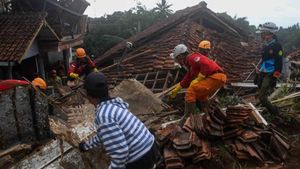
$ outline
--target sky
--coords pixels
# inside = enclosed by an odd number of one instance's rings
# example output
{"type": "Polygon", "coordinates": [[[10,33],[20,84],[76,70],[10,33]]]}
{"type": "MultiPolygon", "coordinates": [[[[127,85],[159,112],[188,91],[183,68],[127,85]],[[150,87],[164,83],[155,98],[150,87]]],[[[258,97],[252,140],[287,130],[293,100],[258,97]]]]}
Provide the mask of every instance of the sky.
{"type": "MultiPolygon", "coordinates": [[[[227,12],[230,16],[246,17],[251,25],[257,25],[268,21],[273,22],[278,26],[287,27],[300,22],[300,0],[204,0],[208,3],[208,8],[215,12],[227,12]]],[[[148,9],[153,9],[160,0],[87,0],[91,4],[84,13],[92,17],[100,17],[106,14],[111,14],[116,11],[124,11],[136,6],[137,2],[141,2],[148,9]]],[[[167,0],[168,3],[174,5],[170,8],[174,11],[186,8],[192,6],[196,5],[202,0],[167,0]]]]}

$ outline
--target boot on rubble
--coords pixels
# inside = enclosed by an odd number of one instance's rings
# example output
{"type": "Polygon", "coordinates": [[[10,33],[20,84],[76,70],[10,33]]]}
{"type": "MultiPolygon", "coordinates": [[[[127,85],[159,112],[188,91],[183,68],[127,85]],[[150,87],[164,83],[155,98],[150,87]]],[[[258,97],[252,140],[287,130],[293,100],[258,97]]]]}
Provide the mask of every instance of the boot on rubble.
{"type": "Polygon", "coordinates": [[[186,121],[188,117],[196,111],[196,103],[192,102],[194,103],[191,103],[185,102],[185,108],[184,115],[181,119],[179,123],[180,126],[182,127],[186,121]]]}

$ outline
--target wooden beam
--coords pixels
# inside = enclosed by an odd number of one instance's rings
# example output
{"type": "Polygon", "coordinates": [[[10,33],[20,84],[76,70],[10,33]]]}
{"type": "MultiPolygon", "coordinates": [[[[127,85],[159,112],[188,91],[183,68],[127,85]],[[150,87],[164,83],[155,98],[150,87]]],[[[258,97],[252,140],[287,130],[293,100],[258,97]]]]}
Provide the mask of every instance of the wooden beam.
{"type": "Polygon", "coordinates": [[[159,73],[159,71],[157,71],[154,81],[153,86],[152,84],[152,89],[151,89],[152,91],[155,87],[159,73]]]}
{"type": "Polygon", "coordinates": [[[180,71],[179,69],[176,73],[173,83],[174,84],[176,84],[176,82],[178,78],[180,71]]]}
{"type": "Polygon", "coordinates": [[[148,77],[149,73],[148,72],[145,76],[143,83],[144,86],[148,77]]]}
{"type": "MultiPolygon", "coordinates": [[[[123,60],[122,63],[126,63],[125,62],[136,58],[144,54],[146,54],[152,51],[150,48],[149,50],[147,50],[143,52],[137,54],[129,57],[123,60]]],[[[101,72],[102,70],[102,72],[111,68],[115,66],[119,65],[119,63],[114,63],[116,64],[113,64],[104,68],[100,69],[101,72]]]]}
{"type": "Polygon", "coordinates": [[[163,84],[163,89],[164,91],[167,87],[168,82],[169,78],[170,76],[171,78],[170,71],[169,69],[167,73],[167,74],[164,85],[163,84]]]}
{"type": "MultiPolygon", "coordinates": [[[[41,169],[48,165],[49,163],[50,165],[53,161],[61,156],[60,148],[60,144],[58,140],[53,140],[47,144],[38,151],[36,153],[32,154],[26,158],[24,160],[20,161],[13,166],[12,165],[11,169],[26,168],[30,168],[41,169]]],[[[68,144],[65,141],[64,144],[64,152],[61,153],[63,153],[71,149],[72,147],[68,144]]]]}
{"type": "Polygon", "coordinates": [[[0,157],[2,157],[8,155],[12,153],[15,153],[22,150],[27,150],[32,148],[32,145],[30,144],[19,144],[14,146],[13,146],[5,150],[1,151],[0,152],[0,157]]]}
{"type": "MultiPolygon", "coordinates": [[[[240,87],[251,88],[255,88],[258,86],[253,83],[238,82],[236,83],[231,83],[231,86],[236,87],[240,87]]],[[[289,87],[294,87],[294,86],[293,84],[285,83],[279,83],[275,86],[278,87],[286,86],[289,87]]],[[[300,88],[300,84],[298,84],[297,83],[296,88],[300,88]]]]}

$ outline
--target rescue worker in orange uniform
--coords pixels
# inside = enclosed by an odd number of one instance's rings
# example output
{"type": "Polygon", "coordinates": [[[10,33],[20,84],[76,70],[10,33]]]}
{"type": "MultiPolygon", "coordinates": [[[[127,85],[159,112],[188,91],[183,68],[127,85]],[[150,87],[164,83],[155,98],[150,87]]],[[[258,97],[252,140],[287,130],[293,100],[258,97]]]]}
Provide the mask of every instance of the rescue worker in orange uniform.
{"type": "Polygon", "coordinates": [[[210,56],[208,56],[211,49],[211,45],[210,41],[206,40],[204,40],[200,42],[198,46],[198,52],[203,55],[208,57],[210,56]]]}
{"type": "Polygon", "coordinates": [[[98,71],[95,64],[86,54],[85,50],[82,48],[77,48],[76,51],[76,57],[77,57],[76,61],[71,63],[69,67],[68,74],[69,76],[72,80],[77,79],[82,76],[86,76],[93,71],[98,72],[98,71]]]}
{"type": "Polygon", "coordinates": [[[42,90],[46,90],[47,88],[47,84],[43,79],[38,76],[32,81],[32,85],[36,87],[37,87],[42,90]]]}
{"type": "Polygon", "coordinates": [[[227,78],[222,69],[219,65],[205,56],[199,53],[193,53],[189,52],[187,47],[183,44],[179,44],[174,48],[173,53],[175,59],[181,66],[186,67],[187,71],[182,81],[171,91],[170,98],[174,99],[179,91],[183,88],[187,88],[187,91],[185,95],[185,109],[184,116],[181,121],[181,125],[183,124],[188,116],[196,110],[196,101],[204,102],[208,101],[209,96],[213,95],[216,91],[224,85],[227,79],[227,78]]]}

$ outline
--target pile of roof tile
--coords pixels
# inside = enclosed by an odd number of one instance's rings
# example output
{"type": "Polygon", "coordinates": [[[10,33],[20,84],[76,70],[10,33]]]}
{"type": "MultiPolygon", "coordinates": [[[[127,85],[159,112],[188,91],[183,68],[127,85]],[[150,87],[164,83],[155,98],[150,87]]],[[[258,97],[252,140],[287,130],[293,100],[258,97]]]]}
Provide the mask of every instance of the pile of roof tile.
{"type": "Polygon", "coordinates": [[[190,116],[182,128],[176,125],[167,126],[166,128],[157,131],[156,135],[158,141],[163,148],[166,168],[184,168],[184,161],[188,160],[196,164],[204,160],[213,158],[218,151],[212,151],[213,149],[217,149],[220,144],[225,145],[231,153],[233,155],[238,159],[245,160],[258,160],[262,162],[270,160],[277,161],[284,160],[287,156],[288,151],[290,147],[285,137],[280,133],[271,127],[259,125],[252,116],[252,109],[245,105],[232,106],[227,108],[226,112],[222,111],[217,105],[216,103],[213,103],[204,108],[205,114],[194,114],[190,116]]]}
{"type": "Polygon", "coordinates": [[[183,129],[176,125],[168,125],[165,129],[157,131],[157,139],[161,147],[163,147],[163,151],[165,163],[167,169],[179,169],[184,168],[186,159],[192,160],[192,163],[196,164],[202,160],[209,159],[212,157],[210,145],[207,139],[200,139],[195,132],[190,132],[183,129]]]}

